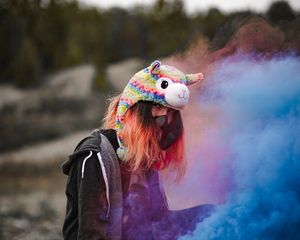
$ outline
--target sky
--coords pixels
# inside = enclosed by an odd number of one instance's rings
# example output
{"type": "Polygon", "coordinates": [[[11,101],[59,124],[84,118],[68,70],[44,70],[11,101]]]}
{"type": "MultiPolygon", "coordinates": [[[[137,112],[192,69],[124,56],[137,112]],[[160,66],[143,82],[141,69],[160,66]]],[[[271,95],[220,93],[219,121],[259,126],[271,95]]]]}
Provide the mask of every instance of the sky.
{"type": "MultiPolygon", "coordinates": [[[[199,11],[204,11],[212,7],[216,7],[222,11],[227,12],[244,9],[249,9],[254,10],[258,12],[264,12],[273,1],[275,0],[184,0],[185,7],[188,13],[193,13],[199,11]]],[[[131,7],[135,5],[149,5],[153,4],[156,0],[109,0],[105,1],[99,0],[80,0],[80,2],[84,4],[98,6],[103,8],[107,8],[115,6],[126,8],[131,7]]],[[[288,1],[294,10],[295,9],[300,10],[300,0],[290,0],[288,1]]]]}

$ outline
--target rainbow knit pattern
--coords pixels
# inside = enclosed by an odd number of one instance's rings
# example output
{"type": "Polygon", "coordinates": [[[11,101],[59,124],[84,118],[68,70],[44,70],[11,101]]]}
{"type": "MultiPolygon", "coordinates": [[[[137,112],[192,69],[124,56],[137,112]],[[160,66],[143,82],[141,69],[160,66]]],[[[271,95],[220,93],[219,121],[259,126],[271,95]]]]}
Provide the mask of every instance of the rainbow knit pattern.
{"type": "Polygon", "coordinates": [[[118,105],[116,119],[116,127],[117,135],[120,147],[117,152],[120,159],[123,159],[126,149],[124,146],[120,132],[124,125],[124,120],[127,110],[139,101],[151,101],[155,103],[159,104],[163,106],[177,109],[181,109],[183,106],[177,104],[170,104],[175,101],[169,101],[166,99],[167,89],[168,86],[173,85],[173,93],[175,85],[176,89],[184,87],[188,91],[185,85],[190,85],[204,78],[202,73],[194,74],[188,74],[186,75],[182,72],[174,67],[166,65],[161,65],[160,61],[154,61],[150,66],[138,72],[132,77],[123,91],[118,105]],[[162,82],[167,86],[164,90],[159,84],[162,82]]]}

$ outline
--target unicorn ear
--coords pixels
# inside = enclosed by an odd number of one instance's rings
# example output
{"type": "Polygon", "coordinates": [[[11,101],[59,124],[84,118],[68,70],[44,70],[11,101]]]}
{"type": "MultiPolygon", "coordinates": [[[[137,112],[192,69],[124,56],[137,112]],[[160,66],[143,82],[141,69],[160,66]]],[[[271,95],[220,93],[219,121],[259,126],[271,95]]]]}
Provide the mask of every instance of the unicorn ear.
{"type": "Polygon", "coordinates": [[[159,72],[158,71],[159,69],[161,64],[160,61],[157,60],[155,61],[151,64],[150,69],[151,74],[155,74],[159,72]]]}
{"type": "Polygon", "coordinates": [[[197,73],[195,74],[187,74],[185,75],[186,79],[186,85],[189,86],[201,81],[202,79],[203,81],[204,77],[203,73],[197,73]]]}

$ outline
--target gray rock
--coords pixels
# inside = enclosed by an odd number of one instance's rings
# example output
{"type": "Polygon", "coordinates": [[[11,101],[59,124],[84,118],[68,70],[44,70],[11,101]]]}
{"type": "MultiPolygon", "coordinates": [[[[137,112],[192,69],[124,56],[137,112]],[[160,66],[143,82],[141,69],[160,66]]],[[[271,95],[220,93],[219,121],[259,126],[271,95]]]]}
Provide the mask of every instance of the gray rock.
{"type": "Polygon", "coordinates": [[[25,91],[20,90],[16,88],[14,86],[6,85],[5,85],[0,87],[0,110],[5,106],[10,104],[14,104],[20,101],[24,98],[26,94],[25,91]]]}
{"type": "Polygon", "coordinates": [[[145,61],[141,59],[137,58],[130,58],[123,61],[109,65],[106,70],[106,77],[108,81],[112,86],[115,90],[122,91],[128,82],[135,73],[145,67],[145,61]]]}
{"type": "Polygon", "coordinates": [[[40,88],[35,89],[31,90],[22,90],[10,85],[4,85],[0,86],[0,112],[5,106],[20,105],[24,108],[34,108],[40,102],[39,100],[46,98],[50,98],[57,97],[55,98],[81,99],[90,97],[92,94],[92,86],[96,71],[95,67],[92,65],[82,65],[61,71],[46,78],[46,83],[40,88]]]}
{"type": "Polygon", "coordinates": [[[98,126],[105,110],[104,98],[103,94],[92,90],[93,81],[96,71],[94,66],[90,65],[84,65],[65,70],[49,77],[44,85],[39,88],[28,90],[22,90],[7,86],[0,87],[0,130],[1,134],[0,145],[0,151],[7,151],[20,148],[25,145],[56,138],[69,134],[75,131],[94,128],[98,126]]]}
{"type": "Polygon", "coordinates": [[[62,161],[67,159],[68,155],[72,153],[75,147],[80,140],[89,135],[91,131],[84,131],[76,132],[70,135],[59,138],[54,140],[36,144],[33,144],[17,150],[0,154],[0,173],[5,174],[9,172],[13,174],[21,174],[26,169],[34,169],[36,173],[40,169],[46,169],[50,167],[56,167],[60,165],[62,161]]]}
{"type": "Polygon", "coordinates": [[[65,70],[48,77],[46,83],[44,87],[49,89],[54,94],[59,97],[72,98],[85,98],[89,97],[92,93],[92,84],[95,77],[96,71],[95,67],[92,65],[83,65],[79,66],[65,70]]]}

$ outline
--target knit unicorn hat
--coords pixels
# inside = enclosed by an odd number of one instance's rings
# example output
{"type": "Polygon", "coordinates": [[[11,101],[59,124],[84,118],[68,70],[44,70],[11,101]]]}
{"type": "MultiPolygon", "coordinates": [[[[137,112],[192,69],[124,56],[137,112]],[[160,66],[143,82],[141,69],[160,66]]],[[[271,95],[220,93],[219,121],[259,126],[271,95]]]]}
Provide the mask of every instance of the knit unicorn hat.
{"type": "Polygon", "coordinates": [[[118,157],[123,160],[125,154],[126,148],[123,143],[122,137],[120,133],[123,128],[125,115],[128,109],[139,101],[150,101],[161,105],[167,107],[179,110],[183,108],[188,103],[189,93],[187,86],[191,85],[203,79],[203,73],[191,74],[185,74],[174,67],[166,65],[161,65],[161,63],[156,60],[148,67],[138,72],[132,77],[123,91],[118,105],[116,119],[116,128],[118,141],[120,146],[117,151],[118,157]]]}

